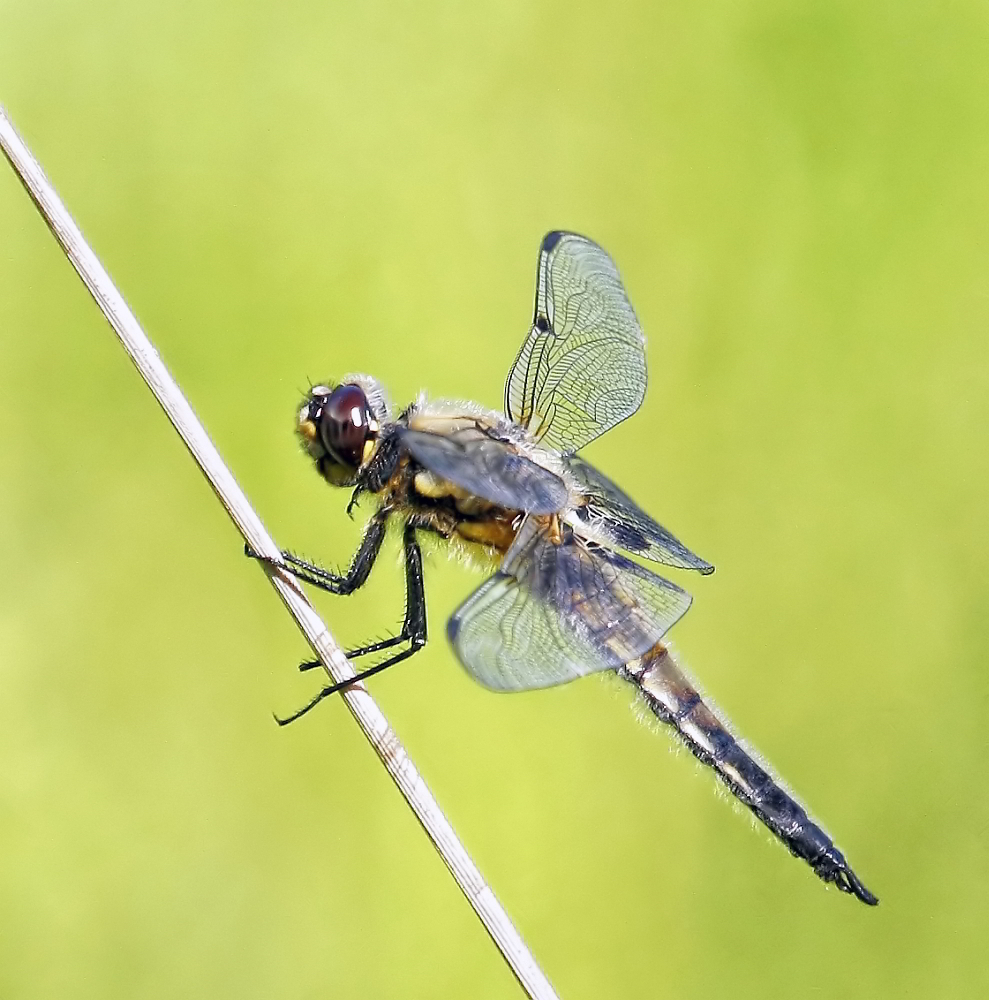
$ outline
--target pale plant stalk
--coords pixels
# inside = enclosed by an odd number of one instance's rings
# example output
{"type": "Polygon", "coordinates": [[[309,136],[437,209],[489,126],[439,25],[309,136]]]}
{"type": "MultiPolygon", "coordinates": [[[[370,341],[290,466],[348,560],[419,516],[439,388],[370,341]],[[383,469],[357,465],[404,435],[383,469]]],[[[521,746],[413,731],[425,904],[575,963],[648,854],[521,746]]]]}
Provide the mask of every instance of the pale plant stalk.
{"type": "MultiPolygon", "coordinates": [[[[242,535],[255,552],[269,560],[279,560],[280,551],[230,472],[172,376],[39,166],[0,105],[0,145],[44,219],[242,535]]],[[[534,1000],[549,1000],[557,995],[498,900],[479,871],[374,700],[362,685],[357,684],[341,693],[345,703],[526,993],[534,1000]]],[[[334,682],[341,682],[356,673],[290,571],[260,560],[255,562],[268,576],[278,594],[334,682]]]]}

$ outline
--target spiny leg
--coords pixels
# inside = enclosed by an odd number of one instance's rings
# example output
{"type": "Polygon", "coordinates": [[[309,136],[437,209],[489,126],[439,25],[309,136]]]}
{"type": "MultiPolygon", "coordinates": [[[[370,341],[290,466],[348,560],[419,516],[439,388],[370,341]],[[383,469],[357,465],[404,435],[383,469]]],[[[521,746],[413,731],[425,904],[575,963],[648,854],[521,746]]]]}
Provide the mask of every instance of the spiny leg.
{"type": "MultiPolygon", "coordinates": [[[[403,537],[406,575],[406,611],[402,629],[398,636],[345,654],[350,658],[393,646],[405,641],[409,642],[408,648],[345,681],[326,686],[298,711],[285,718],[275,717],[279,725],[286,725],[298,719],[326,697],[382,671],[410,657],[425,645],[427,638],[426,608],[421,550],[416,539],[414,525],[406,524],[403,537]]],[[[313,666],[319,665],[320,661],[310,661],[300,665],[300,669],[308,669],[313,666]]]]}
{"type": "MultiPolygon", "coordinates": [[[[346,577],[339,576],[289,553],[283,553],[283,559],[292,566],[299,578],[334,593],[348,594],[359,588],[366,581],[373,563],[379,553],[384,534],[385,517],[381,517],[381,526],[377,529],[375,520],[371,521],[346,577]]],[[[410,623],[409,616],[413,609],[413,592],[417,585],[422,605],[423,630],[425,621],[424,598],[422,591],[422,557],[411,527],[407,525],[404,538],[406,569],[407,606],[405,624],[398,635],[345,652],[348,660],[387,649],[410,639],[414,631],[410,623]],[[413,566],[418,567],[418,584],[411,583],[409,575],[413,566]]],[[[323,666],[320,660],[314,659],[299,663],[299,671],[305,671],[323,666]]]]}
{"type": "MultiPolygon", "coordinates": [[[[372,567],[378,556],[385,536],[387,513],[380,510],[368,523],[363,538],[347,572],[341,575],[333,573],[287,552],[281,554],[282,562],[288,566],[297,578],[318,588],[339,595],[348,595],[360,588],[367,580],[372,567]]],[[[246,545],[245,554],[252,558],[264,559],[246,545]]]]}
{"type": "MultiPolygon", "coordinates": [[[[398,635],[361,647],[346,652],[347,658],[351,660],[368,654],[378,652],[404,642],[408,637],[400,632],[398,635]]],[[[301,662],[298,669],[303,672],[322,666],[322,661],[315,659],[301,662]]]]}
{"type": "MultiPolygon", "coordinates": [[[[353,593],[365,583],[378,556],[385,536],[387,513],[380,510],[368,523],[360,544],[348,570],[345,574],[336,574],[286,551],[281,552],[281,564],[287,566],[299,580],[334,594],[345,595],[353,593]]],[[[348,658],[384,649],[403,641],[406,636],[400,635],[394,638],[345,653],[348,658]]],[[[275,560],[266,560],[245,544],[245,554],[249,557],[279,565],[275,560]]],[[[299,664],[299,670],[307,670],[322,665],[320,660],[310,660],[299,664]]]]}

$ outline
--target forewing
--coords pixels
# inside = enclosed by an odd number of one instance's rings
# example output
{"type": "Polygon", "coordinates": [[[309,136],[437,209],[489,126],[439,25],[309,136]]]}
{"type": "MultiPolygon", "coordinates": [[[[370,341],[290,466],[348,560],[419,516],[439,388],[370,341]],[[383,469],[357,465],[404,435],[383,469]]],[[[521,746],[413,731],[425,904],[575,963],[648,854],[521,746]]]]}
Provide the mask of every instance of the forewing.
{"type": "Polygon", "coordinates": [[[598,671],[618,668],[649,651],[690,606],[691,598],[685,591],[618,554],[586,543],[570,532],[558,543],[528,518],[498,572],[486,581],[458,608],[448,623],[448,636],[461,662],[473,677],[488,688],[500,691],[514,691],[552,686],[598,671]]]}
{"type": "Polygon", "coordinates": [[[400,436],[402,447],[422,466],[473,495],[510,509],[542,514],[559,512],[569,499],[567,486],[560,477],[521,454],[512,443],[490,437],[481,430],[469,429],[450,435],[444,435],[405,429],[400,436]]]}
{"type": "Polygon", "coordinates": [[[540,249],[533,325],[509,374],[505,391],[506,412],[513,421],[528,428],[542,443],[571,454],[637,410],[642,402],[646,384],[644,337],[613,260],[598,244],[578,234],[557,231],[546,234],[540,249]]]}
{"type": "Polygon", "coordinates": [[[567,467],[574,476],[586,498],[586,503],[577,507],[575,513],[591,537],[654,561],[681,568],[698,570],[705,574],[713,572],[714,566],[694,553],[644,511],[613,482],[589,463],[574,455],[566,460],[567,467]]]}

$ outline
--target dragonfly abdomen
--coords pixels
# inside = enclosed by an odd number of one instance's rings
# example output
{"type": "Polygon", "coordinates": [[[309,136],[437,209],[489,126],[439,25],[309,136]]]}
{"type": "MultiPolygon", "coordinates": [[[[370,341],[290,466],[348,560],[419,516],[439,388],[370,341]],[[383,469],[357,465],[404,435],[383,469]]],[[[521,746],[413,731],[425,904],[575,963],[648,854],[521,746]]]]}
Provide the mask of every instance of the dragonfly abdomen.
{"type": "Polygon", "coordinates": [[[737,798],[751,810],[794,855],[806,861],[820,878],[870,905],[879,901],[860,881],[831,839],[808,815],[806,811],[753,757],[734,736],[715,712],[704,700],[664,646],[658,644],[640,660],[620,670],[619,674],[636,685],[649,708],[662,722],[673,727],[692,753],[703,763],[711,767],[737,798]]]}

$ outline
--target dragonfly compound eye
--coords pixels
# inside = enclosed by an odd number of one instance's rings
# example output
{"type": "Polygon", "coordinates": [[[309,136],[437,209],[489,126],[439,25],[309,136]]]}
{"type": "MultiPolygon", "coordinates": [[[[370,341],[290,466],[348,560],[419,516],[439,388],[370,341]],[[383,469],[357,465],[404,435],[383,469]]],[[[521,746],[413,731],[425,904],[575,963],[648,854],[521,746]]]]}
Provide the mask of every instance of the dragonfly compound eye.
{"type": "Polygon", "coordinates": [[[364,391],[358,385],[346,384],[335,388],[324,401],[319,419],[319,429],[322,442],[333,459],[343,465],[356,470],[360,466],[366,441],[370,432],[370,411],[364,391]]]}

